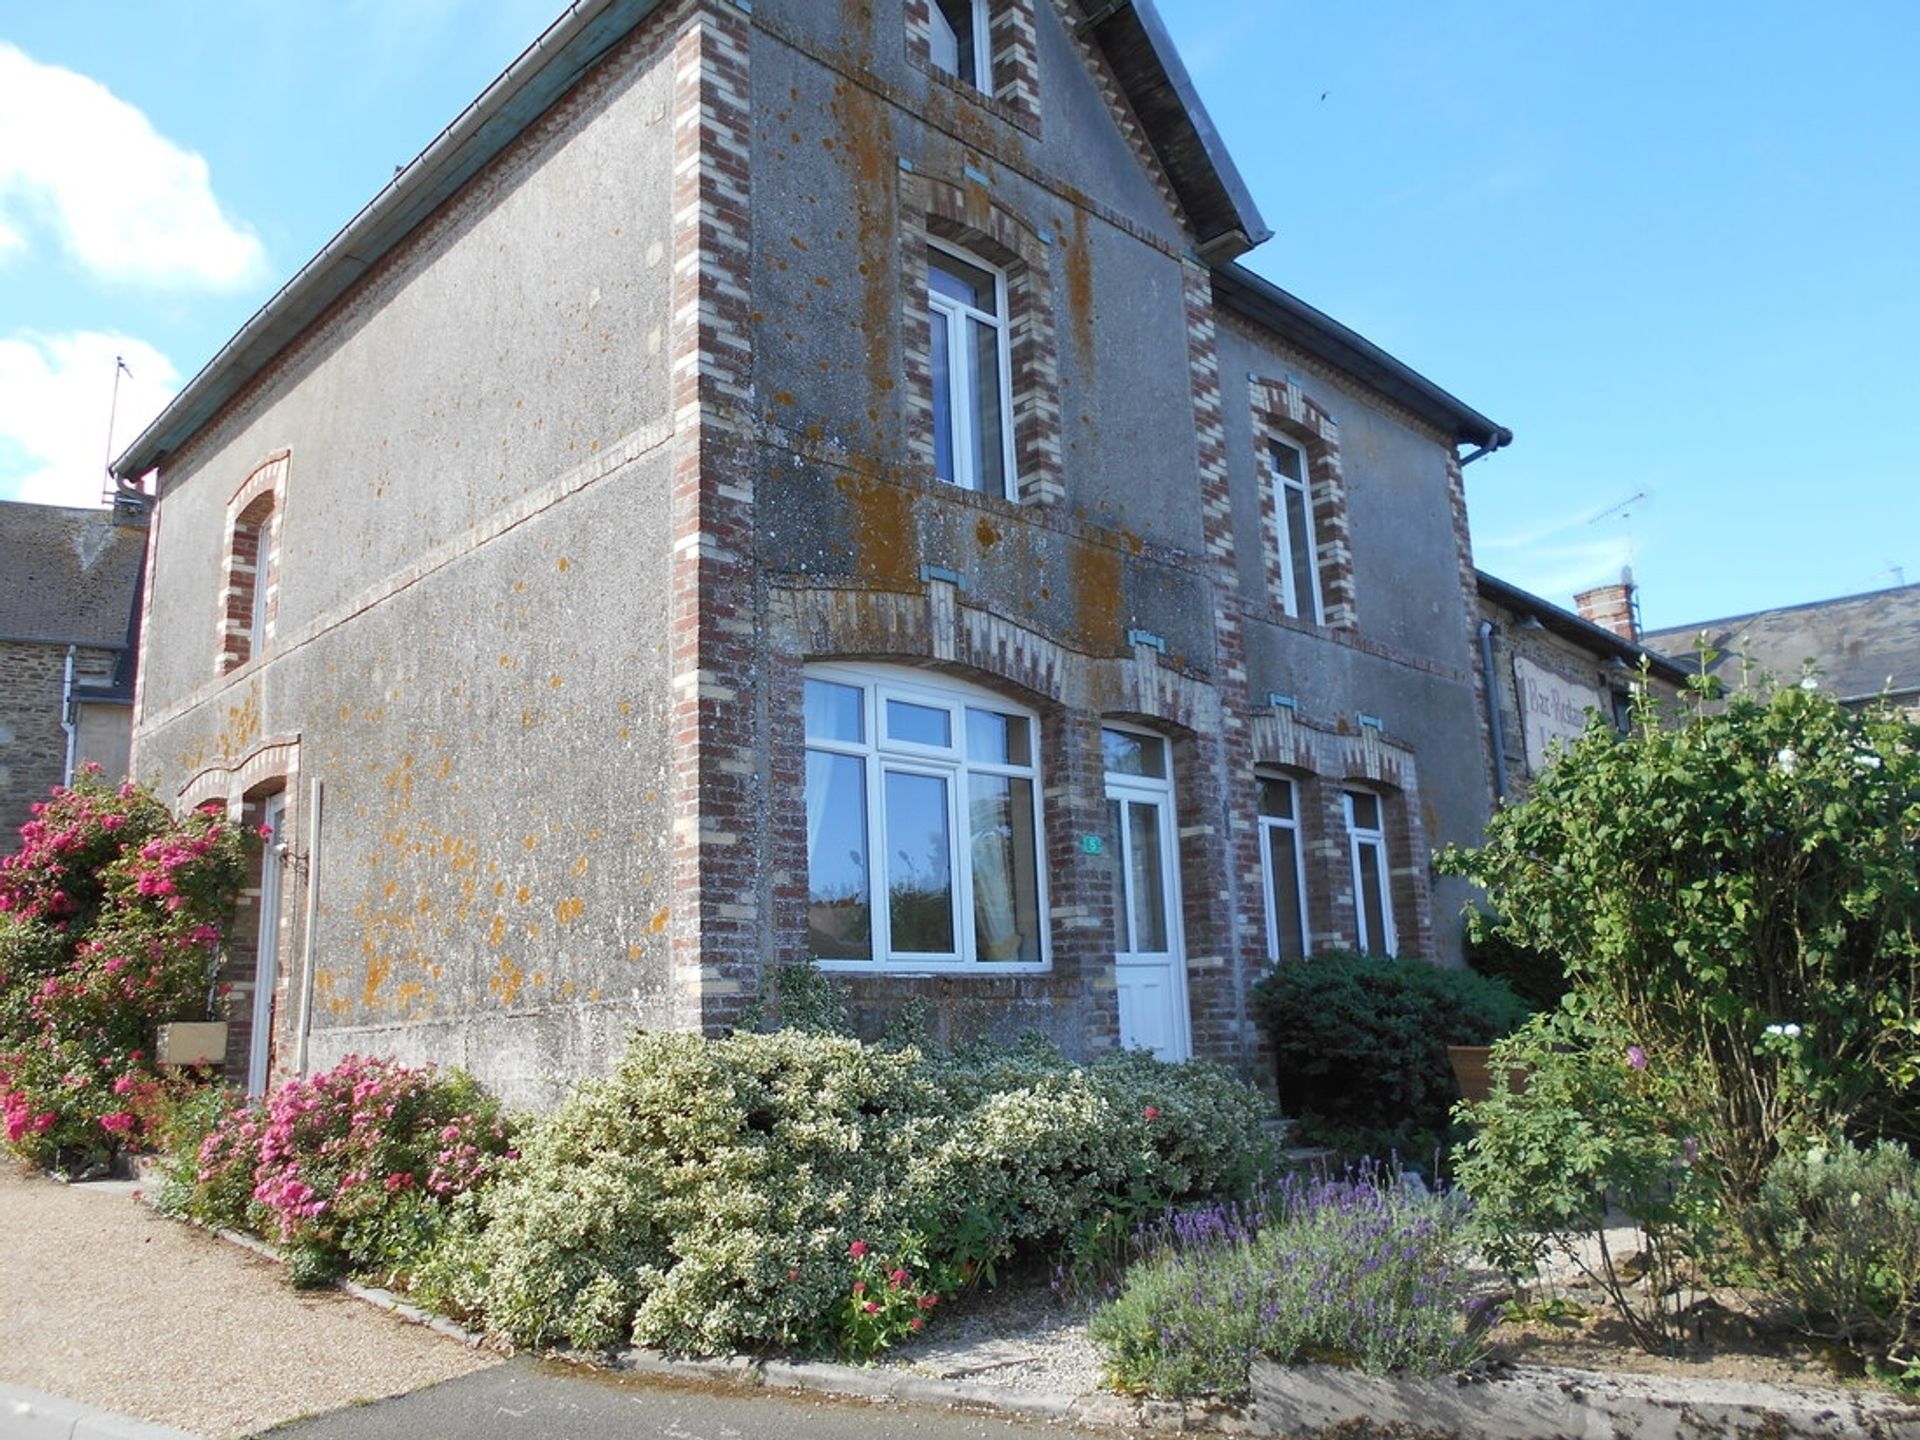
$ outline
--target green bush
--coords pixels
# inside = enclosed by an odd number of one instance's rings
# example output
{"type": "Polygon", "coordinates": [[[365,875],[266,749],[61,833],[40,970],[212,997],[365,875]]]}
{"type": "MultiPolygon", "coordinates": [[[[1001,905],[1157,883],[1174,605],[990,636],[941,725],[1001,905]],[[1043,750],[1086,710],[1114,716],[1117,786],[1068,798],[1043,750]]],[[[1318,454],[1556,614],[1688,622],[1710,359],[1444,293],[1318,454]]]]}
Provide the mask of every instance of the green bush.
{"type": "Polygon", "coordinates": [[[1857,714],[1814,687],[1741,693],[1715,706],[1698,690],[1677,718],[1643,711],[1625,738],[1599,720],[1540,775],[1528,799],[1493,816],[1483,850],[1443,854],[1440,865],[1485,887],[1506,940],[1562,962],[1573,984],[1570,1004],[1655,1051],[1698,1058],[1699,1099],[1712,1118],[1699,1137],[1733,1204],[1752,1198],[1780,1149],[1832,1133],[1920,1141],[1920,865],[1920,727],[1883,707],[1857,714]]]}
{"type": "Polygon", "coordinates": [[[785,1031],[712,1040],[685,1034],[641,1033],[611,1079],[580,1084],[563,1107],[524,1136],[521,1158],[483,1198],[477,1259],[455,1300],[520,1345],[561,1341],[596,1350],[631,1341],[683,1353],[719,1353],[745,1346],[871,1348],[864,1304],[846,1308],[869,1255],[906,1274],[917,1295],[986,1269],[1016,1246],[1071,1260],[1154,1208],[1246,1184],[1263,1157],[1263,1103],[1257,1094],[1210,1065],[1168,1066],[1131,1054],[1079,1068],[1038,1050],[945,1060],[820,1033],[785,1031]]]}
{"type": "Polygon", "coordinates": [[[1519,1027],[1531,1011],[1505,983],[1462,970],[1443,968],[1418,959],[1398,959],[1335,951],[1274,969],[1253,991],[1254,1012],[1273,1049],[1281,1108],[1300,1120],[1302,1136],[1358,1155],[1397,1155],[1423,1166],[1448,1139],[1449,1113],[1458,1095],[1446,1052],[1448,1044],[1485,1045],[1519,1027]]]}
{"type": "Polygon", "coordinates": [[[1525,1277],[1553,1248],[1580,1254],[1571,1242],[1587,1239],[1598,1258],[1584,1269],[1609,1296],[1639,1343],[1651,1350],[1669,1348],[1678,1334],[1681,1277],[1692,1259],[1711,1250],[1718,1198],[1714,1172],[1699,1165],[1698,1069],[1682,1055],[1649,1051],[1614,1032],[1563,1014],[1540,1016],[1493,1048],[1491,1063],[1496,1076],[1523,1069],[1526,1085],[1516,1091],[1504,1081],[1486,1102],[1460,1107],[1473,1132],[1456,1163],[1457,1180],[1473,1201],[1473,1224],[1486,1259],[1515,1277],[1525,1277]],[[1625,1211],[1641,1229],[1649,1284],[1636,1290],[1607,1248],[1603,1233],[1611,1204],[1625,1211]]]}
{"type": "Polygon", "coordinates": [[[1571,986],[1565,968],[1558,958],[1518,944],[1500,932],[1498,918],[1479,910],[1471,912],[1466,930],[1465,959],[1472,972],[1506,983],[1534,1012],[1548,1012],[1558,1009],[1571,986]]]}
{"type": "Polygon", "coordinates": [[[1210,1394],[1231,1400],[1245,1397],[1254,1355],[1288,1363],[1311,1360],[1357,1365],[1370,1373],[1430,1374],[1464,1369],[1478,1354],[1480,1341],[1463,1323],[1469,1273],[1459,1209],[1444,1197],[1403,1184],[1399,1172],[1373,1166],[1350,1178],[1309,1182],[1295,1179],[1246,1206],[1213,1206],[1174,1214],[1141,1235],[1142,1257],[1128,1273],[1121,1294],[1093,1314],[1089,1332],[1105,1354],[1109,1380],[1124,1390],[1176,1397],[1210,1394]]]}
{"type": "Polygon", "coordinates": [[[1894,1372],[1920,1373],[1920,1162],[1904,1146],[1888,1141],[1864,1150],[1842,1141],[1785,1151],[1770,1169],[1757,1200],[1743,1218],[1750,1238],[1808,1332],[1844,1343],[1870,1365],[1894,1372]]]}

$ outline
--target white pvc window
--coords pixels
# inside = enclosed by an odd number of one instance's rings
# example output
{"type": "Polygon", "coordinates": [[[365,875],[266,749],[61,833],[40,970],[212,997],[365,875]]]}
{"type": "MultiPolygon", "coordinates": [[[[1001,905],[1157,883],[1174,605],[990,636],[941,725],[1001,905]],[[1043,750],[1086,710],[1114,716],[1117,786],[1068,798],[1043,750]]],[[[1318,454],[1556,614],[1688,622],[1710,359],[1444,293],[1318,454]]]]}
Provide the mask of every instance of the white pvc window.
{"type": "Polygon", "coordinates": [[[1261,776],[1257,778],[1260,808],[1259,820],[1269,960],[1273,962],[1304,959],[1309,949],[1308,904],[1297,785],[1287,777],[1261,776]]]}
{"type": "Polygon", "coordinates": [[[933,0],[931,17],[930,58],[934,67],[967,83],[987,94],[992,94],[988,0],[933,0]]]}
{"type": "Polygon", "coordinates": [[[1347,790],[1343,796],[1350,841],[1350,859],[1356,917],[1356,948],[1362,952],[1392,955],[1398,952],[1390,889],[1391,868],[1384,826],[1382,797],[1369,791],[1347,790]]]}
{"type": "Polygon", "coordinates": [[[1282,607],[1287,615],[1323,623],[1312,506],[1308,457],[1303,449],[1287,440],[1272,437],[1268,447],[1274,492],[1282,607]]]}
{"type": "Polygon", "coordinates": [[[935,471],[938,477],[962,487],[1013,498],[1014,458],[1010,403],[1011,379],[1006,278],[1001,273],[947,249],[931,246],[928,255],[929,305],[935,471]]]}
{"type": "Polygon", "coordinates": [[[984,690],[922,673],[875,667],[809,666],[805,681],[806,791],[809,879],[809,945],[813,958],[827,968],[887,968],[920,971],[977,967],[1040,969],[1047,962],[1037,716],[984,690]]]}

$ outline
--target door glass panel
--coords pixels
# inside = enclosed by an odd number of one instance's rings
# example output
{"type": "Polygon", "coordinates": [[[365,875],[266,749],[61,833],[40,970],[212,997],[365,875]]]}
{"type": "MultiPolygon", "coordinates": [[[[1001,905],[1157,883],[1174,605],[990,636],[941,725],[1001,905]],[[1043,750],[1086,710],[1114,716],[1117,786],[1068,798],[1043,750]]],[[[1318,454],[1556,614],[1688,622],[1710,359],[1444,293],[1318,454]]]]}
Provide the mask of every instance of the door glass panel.
{"type": "Polygon", "coordinates": [[[931,311],[930,357],[932,373],[932,386],[935,471],[937,478],[951,482],[955,480],[952,382],[949,332],[950,320],[947,314],[936,308],[931,311]]]}
{"type": "Polygon", "coordinates": [[[1161,842],[1160,807],[1150,802],[1130,801],[1126,804],[1131,889],[1134,903],[1135,953],[1161,953],[1168,949],[1164,870],[1161,842]]]}
{"type": "Polygon", "coordinates": [[[968,759],[990,763],[1026,766],[1031,764],[1031,726],[1028,718],[968,708],[966,716],[968,759]]]}
{"type": "Polygon", "coordinates": [[[951,718],[948,710],[890,699],[886,703],[886,727],[888,738],[906,743],[944,749],[952,747],[951,718]]]}
{"type": "Polygon", "coordinates": [[[1108,870],[1112,886],[1112,911],[1114,918],[1114,949],[1121,953],[1130,953],[1130,908],[1123,843],[1123,805],[1118,799],[1108,800],[1108,824],[1106,837],[1108,870]]]}
{"type": "Polygon", "coordinates": [[[1387,947],[1384,901],[1384,881],[1381,852],[1377,844],[1362,842],[1357,846],[1355,859],[1358,885],[1357,901],[1360,905],[1364,930],[1361,939],[1362,948],[1372,953],[1383,953],[1387,947]]]}
{"type": "Polygon", "coordinates": [[[805,684],[804,714],[806,738],[857,743],[864,741],[864,718],[863,691],[858,687],[809,678],[805,684]]]}
{"type": "Polygon", "coordinates": [[[899,771],[885,772],[886,837],[890,853],[888,870],[891,947],[896,953],[951,954],[954,950],[952,872],[947,785],[946,778],[899,771]]]}
{"type": "Polygon", "coordinates": [[[1275,956],[1282,961],[1302,958],[1304,954],[1302,917],[1300,907],[1300,881],[1295,831],[1286,826],[1265,825],[1267,842],[1267,856],[1273,901],[1272,921],[1275,956]]]}
{"type": "Polygon", "coordinates": [[[1156,737],[1115,730],[1102,730],[1105,770],[1110,773],[1163,779],[1166,774],[1165,743],[1156,737]]]}
{"type": "Polygon", "coordinates": [[[861,757],[808,751],[806,787],[809,879],[809,939],[812,955],[818,959],[870,959],[872,955],[867,830],[865,762],[861,757]]]}
{"type": "Polygon", "coordinates": [[[975,939],[978,958],[984,961],[1037,961],[1041,959],[1037,861],[1034,832],[1033,783],[1029,779],[975,774],[969,781],[969,821],[972,864],[975,939]]]}

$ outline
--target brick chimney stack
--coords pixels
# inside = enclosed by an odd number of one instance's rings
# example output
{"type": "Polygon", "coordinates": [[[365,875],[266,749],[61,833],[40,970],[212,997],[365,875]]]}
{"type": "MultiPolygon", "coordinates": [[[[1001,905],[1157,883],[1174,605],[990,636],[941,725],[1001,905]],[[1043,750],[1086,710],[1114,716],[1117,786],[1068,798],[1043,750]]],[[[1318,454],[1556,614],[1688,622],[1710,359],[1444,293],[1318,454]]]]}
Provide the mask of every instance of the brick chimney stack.
{"type": "Polygon", "coordinates": [[[1575,607],[1581,617],[1633,643],[1639,640],[1635,587],[1631,570],[1623,567],[1619,583],[1597,587],[1575,595],[1575,607]]]}

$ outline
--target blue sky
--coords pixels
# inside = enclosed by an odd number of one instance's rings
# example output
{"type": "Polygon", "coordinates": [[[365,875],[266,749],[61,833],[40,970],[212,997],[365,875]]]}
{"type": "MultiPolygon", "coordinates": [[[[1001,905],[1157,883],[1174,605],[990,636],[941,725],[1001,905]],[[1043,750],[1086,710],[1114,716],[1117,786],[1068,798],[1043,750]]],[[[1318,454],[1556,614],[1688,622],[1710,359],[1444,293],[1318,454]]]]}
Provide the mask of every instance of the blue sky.
{"type": "MultiPolygon", "coordinates": [[[[1161,11],[1275,235],[1248,263],[1390,350],[1517,434],[1516,445],[1468,470],[1477,557],[1483,566],[1561,603],[1633,561],[1648,625],[1669,625],[1920,579],[1920,84],[1920,7],[1907,0],[1857,0],[1819,10],[1781,3],[1539,3],[1535,0],[1162,0],[1161,11]],[[1622,517],[1592,517],[1641,493],[1622,517]]],[[[0,495],[78,503],[92,496],[103,462],[114,355],[125,355],[117,445],[557,14],[559,0],[198,0],[190,7],[104,1],[0,9],[0,495]]]]}

